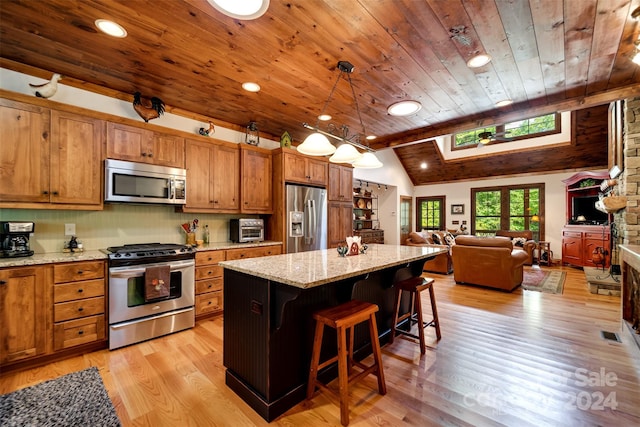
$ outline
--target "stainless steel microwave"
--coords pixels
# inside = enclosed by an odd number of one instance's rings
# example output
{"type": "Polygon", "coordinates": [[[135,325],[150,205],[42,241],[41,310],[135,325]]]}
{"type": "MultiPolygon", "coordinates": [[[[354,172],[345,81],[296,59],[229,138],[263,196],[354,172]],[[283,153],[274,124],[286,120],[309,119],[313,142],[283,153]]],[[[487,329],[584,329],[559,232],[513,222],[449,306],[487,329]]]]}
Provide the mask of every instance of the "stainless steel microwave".
{"type": "Polygon", "coordinates": [[[146,203],[179,205],[186,203],[186,170],[184,169],[109,159],[105,159],[105,202],[146,203]]]}

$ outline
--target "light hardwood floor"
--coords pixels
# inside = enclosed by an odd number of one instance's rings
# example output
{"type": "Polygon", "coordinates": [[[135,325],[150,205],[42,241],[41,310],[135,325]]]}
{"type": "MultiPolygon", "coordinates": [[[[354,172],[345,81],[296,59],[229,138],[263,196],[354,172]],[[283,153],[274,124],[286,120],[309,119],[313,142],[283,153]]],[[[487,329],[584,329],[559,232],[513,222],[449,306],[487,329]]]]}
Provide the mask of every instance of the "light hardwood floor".
{"type": "MultiPolygon", "coordinates": [[[[427,337],[433,345],[421,359],[418,345],[404,338],[382,348],[388,394],[378,396],[375,377],[371,376],[351,388],[350,418],[352,426],[494,426],[640,426],[640,350],[620,331],[620,298],[589,294],[582,269],[554,267],[568,272],[562,296],[521,290],[508,293],[455,284],[452,276],[436,275],[436,296],[442,328],[442,340],[436,343],[434,328],[428,328],[427,337]],[[617,343],[600,338],[601,330],[619,332],[624,342],[617,343]]],[[[113,351],[104,350],[41,367],[0,376],[0,393],[5,393],[92,366],[97,366],[123,426],[263,426],[268,424],[225,386],[222,359],[222,317],[200,322],[194,329],[113,351]]],[[[312,401],[299,404],[270,424],[277,426],[340,425],[339,404],[329,393],[317,392],[312,401]]],[[[425,311],[430,306],[425,295],[425,311]]]]}

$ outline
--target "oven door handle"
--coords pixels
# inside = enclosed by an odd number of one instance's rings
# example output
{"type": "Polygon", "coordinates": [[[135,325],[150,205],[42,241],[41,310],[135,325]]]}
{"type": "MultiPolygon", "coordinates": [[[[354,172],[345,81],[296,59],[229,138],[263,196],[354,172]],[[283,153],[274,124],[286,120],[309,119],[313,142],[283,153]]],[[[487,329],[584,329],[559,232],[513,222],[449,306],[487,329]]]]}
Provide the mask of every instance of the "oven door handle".
{"type": "MultiPolygon", "coordinates": [[[[185,309],[180,310],[176,310],[160,314],[146,318],[144,318],[145,321],[158,319],[188,312],[193,311],[193,306],[185,309]]],[[[108,326],[112,329],[118,329],[135,324],[140,323],[140,319],[133,319],[135,320],[120,323],[111,325],[108,326]]]]}
{"type": "Polygon", "coordinates": [[[135,266],[113,267],[109,269],[109,276],[113,278],[124,278],[137,277],[145,273],[146,269],[149,267],[154,267],[158,266],[169,265],[172,271],[193,266],[195,266],[195,261],[191,260],[184,261],[174,261],[167,263],[161,263],[147,264],[140,266],[135,266]]]}

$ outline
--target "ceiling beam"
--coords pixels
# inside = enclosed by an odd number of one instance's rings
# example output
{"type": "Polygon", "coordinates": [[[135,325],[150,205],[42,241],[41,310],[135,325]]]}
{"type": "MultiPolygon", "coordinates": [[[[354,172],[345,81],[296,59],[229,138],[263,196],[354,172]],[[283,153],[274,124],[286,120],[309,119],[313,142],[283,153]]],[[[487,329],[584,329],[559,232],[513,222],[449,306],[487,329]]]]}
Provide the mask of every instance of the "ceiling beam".
{"type": "Polygon", "coordinates": [[[469,116],[461,120],[452,120],[439,125],[425,127],[380,138],[370,143],[370,147],[375,150],[427,141],[435,137],[492,125],[505,123],[557,112],[573,111],[605,104],[618,100],[640,96],[640,85],[635,84],[596,94],[533,107],[525,107],[511,106],[510,111],[499,114],[492,112],[480,115],[469,116]]]}

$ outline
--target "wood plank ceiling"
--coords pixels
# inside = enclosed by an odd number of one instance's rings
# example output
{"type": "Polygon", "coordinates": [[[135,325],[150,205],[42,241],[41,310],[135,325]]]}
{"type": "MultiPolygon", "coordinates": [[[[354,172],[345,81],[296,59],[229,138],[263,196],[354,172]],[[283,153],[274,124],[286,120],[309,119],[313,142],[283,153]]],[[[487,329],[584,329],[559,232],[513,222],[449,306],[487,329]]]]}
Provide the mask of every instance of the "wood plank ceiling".
{"type": "MultiPolygon", "coordinates": [[[[55,71],[66,76],[61,82],[132,101],[134,91],[161,98],[170,112],[243,130],[250,121],[256,121],[261,132],[276,139],[287,130],[299,144],[309,132],[301,127],[303,122],[314,124],[339,74],[336,65],[339,60],[349,60],[356,68],[351,77],[367,134],[379,136],[370,146],[377,149],[424,141],[410,146],[414,157],[419,149],[429,156],[437,155],[429,138],[492,123],[500,123],[550,112],[576,110],[640,94],[640,70],[631,60],[640,31],[640,22],[631,17],[640,0],[421,0],[271,0],[267,13],[256,20],[241,21],[221,15],[205,0],[45,0],[3,0],[0,9],[0,57],[2,66],[48,78],[55,71]],[[124,26],[129,35],[122,40],[106,36],[94,28],[95,19],[112,19],[124,26]],[[391,117],[386,108],[398,100],[419,100],[423,109],[409,117],[391,117]],[[493,61],[473,70],[465,62],[477,53],[489,53],[493,61]],[[263,89],[256,94],[241,90],[242,82],[256,81],[263,89]],[[509,98],[515,102],[508,107],[496,108],[496,102],[509,98]]],[[[355,133],[361,129],[349,83],[341,79],[327,108],[337,126],[346,125],[355,133]]],[[[413,164],[404,164],[415,185],[427,182],[413,164]]]]}

